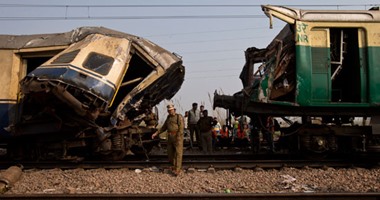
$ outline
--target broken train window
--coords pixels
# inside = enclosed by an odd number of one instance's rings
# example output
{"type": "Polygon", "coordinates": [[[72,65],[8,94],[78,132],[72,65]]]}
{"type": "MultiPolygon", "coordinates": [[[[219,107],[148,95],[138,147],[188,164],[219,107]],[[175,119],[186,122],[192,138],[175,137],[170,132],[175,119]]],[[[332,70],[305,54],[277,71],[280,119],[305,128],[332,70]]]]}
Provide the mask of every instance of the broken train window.
{"type": "Polygon", "coordinates": [[[98,73],[103,75],[107,75],[109,72],[111,68],[114,61],[115,60],[111,57],[97,53],[93,52],[91,52],[88,56],[83,65],[86,68],[94,71],[98,73]]]}
{"type": "Polygon", "coordinates": [[[114,100],[114,101],[111,106],[111,110],[116,109],[117,106],[121,103],[125,96],[131,92],[134,88],[142,82],[143,82],[146,77],[151,73],[153,72],[155,68],[154,68],[152,63],[149,61],[148,56],[141,53],[140,54],[138,50],[132,50],[131,53],[131,59],[126,72],[123,78],[122,83],[114,100]]]}
{"type": "Polygon", "coordinates": [[[65,53],[61,55],[57,58],[51,62],[51,64],[68,63],[72,62],[80,51],[78,48],[77,50],[76,50],[69,52],[65,53]]]}

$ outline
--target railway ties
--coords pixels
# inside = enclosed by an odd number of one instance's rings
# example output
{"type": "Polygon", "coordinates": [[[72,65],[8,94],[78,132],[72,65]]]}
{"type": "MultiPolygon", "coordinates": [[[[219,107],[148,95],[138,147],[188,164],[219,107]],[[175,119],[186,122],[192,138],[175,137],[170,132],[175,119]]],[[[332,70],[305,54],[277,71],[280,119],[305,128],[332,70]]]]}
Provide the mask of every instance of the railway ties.
{"type": "MultiPolygon", "coordinates": [[[[380,166],[380,162],[366,162],[363,160],[329,159],[319,160],[293,159],[279,156],[270,158],[251,157],[253,155],[215,155],[211,156],[203,155],[186,155],[183,159],[183,167],[185,170],[189,168],[201,169],[203,170],[211,167],[217,170],[224,170],[240,168],[247,169],[254,169],[258,168],[267,169],[280,169],[285,167],[298,168],[303,168],[307,167],[314,168],[324,168],[328,167],[339,168],[350,168],[354,167],[371,168],[380,166]]],[[[86,160],[79,162],[57,161],[24,161],[20,162],[10,161],[1,161],[0,166],[3,168],[15,165],[22,165],[24,169],[55,169],[53,168],[70,169],[80,168],[85,169],[95,169],[99,168],[112,169],[120,169],[124,168],[133,169],[142,169],[154,167],[162,171],[170,166],[165,155],[156,155],[154,156],[150,156],[150,160],[133,158],[128,160],[118,161],[86,161],[86,160]]]]}

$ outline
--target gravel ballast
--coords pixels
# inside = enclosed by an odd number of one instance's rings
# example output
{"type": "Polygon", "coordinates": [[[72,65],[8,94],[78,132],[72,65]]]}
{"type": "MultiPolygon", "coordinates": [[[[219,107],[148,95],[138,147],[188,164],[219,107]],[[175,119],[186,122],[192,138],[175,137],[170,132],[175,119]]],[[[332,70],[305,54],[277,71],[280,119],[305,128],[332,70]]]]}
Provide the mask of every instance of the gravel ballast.
{"type": "Polygon", "coordinates": [[[330,168],[324,169],[317,169],[307,168],[303,169],[287,168],[279,170],[272,169],[268,170],[246,169],[237,171],[231,170],[218,170],[214,173],[196,170],[192,173],[183,173],[176,177],[158,170],[154,168],[139,170],[117,169],[108,170],[106,169],[98,169],[86,170],[82,169],[66,170],[57,169],[45,170],[25,170],[21,178],[6,194],[91,194],[89,193],[139,194],[143,193],[150,194],[161,193],[166,194],[173,193],[186,194],[209,193],[280,193],[299,192],[303,193],[314,192],[322,193],[331,192],[357,192],[361,193],[370,192],[380,192],[380,169],[367,169],[361,168],[339,169],[330,168]]]}

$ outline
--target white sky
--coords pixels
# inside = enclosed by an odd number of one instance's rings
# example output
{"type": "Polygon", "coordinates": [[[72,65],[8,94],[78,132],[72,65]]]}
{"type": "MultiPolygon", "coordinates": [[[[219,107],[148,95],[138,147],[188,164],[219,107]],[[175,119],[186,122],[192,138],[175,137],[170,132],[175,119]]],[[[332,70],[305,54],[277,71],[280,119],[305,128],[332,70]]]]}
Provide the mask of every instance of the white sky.
{"type": "MultiPolygon", "coordinates": [[[[254,46],[260,48],[265,48],[285,24],[281,21],[275,20],[273,29],[269,29],[269,20],[264,15],[259,5],[263,4],[282,5],[307,9],[339,9],[343,10],[358,9],[368,9],[373,5],[379,5],[379,1],[371,0],[348,0],[344,1],[332,0],[310,0],[306,1],[300,0],[287,1],[279,0],[193,0],[146,0],[142,1],[134,0],[119,1],[113,0],[102,1],[98,0],[75,1],[63,0],[0,0],[0,34],[10,34],[14,35],[48,33],[67,32],[82,26],[101,26],[147,38],[166,49],[182,56],[186,70],[185,81],[180,90],[172,100],[181,114],[190,109],[193,101],[205,105],[206,109],[212,110],[212,97],[215,90],[230,95],[241,90],[242,86],[239,75],[245,61],[244,52],[247,48],[254,46]],[[185,16],[238,15],[252,15],[257,16],[252,18],[195,18],[181,19],[173,17],[168,19],[128,19],[129,16],[185,16]],[[201,6],[189,7],[75,7],[72,5],[236,5],[234,6],[207,7],[201,6]],[[8,4],[47,5],[67,5],[67,7],[9,7],[8,4]],[[59,17],[59,20],[26,20],[26,17],[59,17]],[[7,17],[23,17],[19,20],[11,20],[7,17]],[[104,19],[104,17],[117,17],[113,19],[104,19]],[[258,5],[256,6],[235,6],[237,5],[258,5]],[[77,16],[81,19],[72,19],[77,16]]],[[[160,106],[161,111],[164,106],[167,102],[163,102],[160,106]]]]}

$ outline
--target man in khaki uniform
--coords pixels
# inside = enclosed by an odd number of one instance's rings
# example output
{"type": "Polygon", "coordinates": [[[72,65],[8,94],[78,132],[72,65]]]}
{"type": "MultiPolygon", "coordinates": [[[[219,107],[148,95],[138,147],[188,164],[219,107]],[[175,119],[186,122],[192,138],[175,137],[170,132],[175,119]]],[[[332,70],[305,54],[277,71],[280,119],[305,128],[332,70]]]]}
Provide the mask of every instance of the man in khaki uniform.
{"type": "Polygon", "coordinates": [[[173,167],[173,172],[177,177],[181,171],[182,165],[183,147],[184,127],[184,123],[182,115],[176,113],[176,111],[173,105],[168,105],[167,108],[169,114],[164,124],[159,131],[158,131],[152,135],[152,139],[162,132],[167,131],[168,134],[167,149],[169,160],[173,167]]]}

